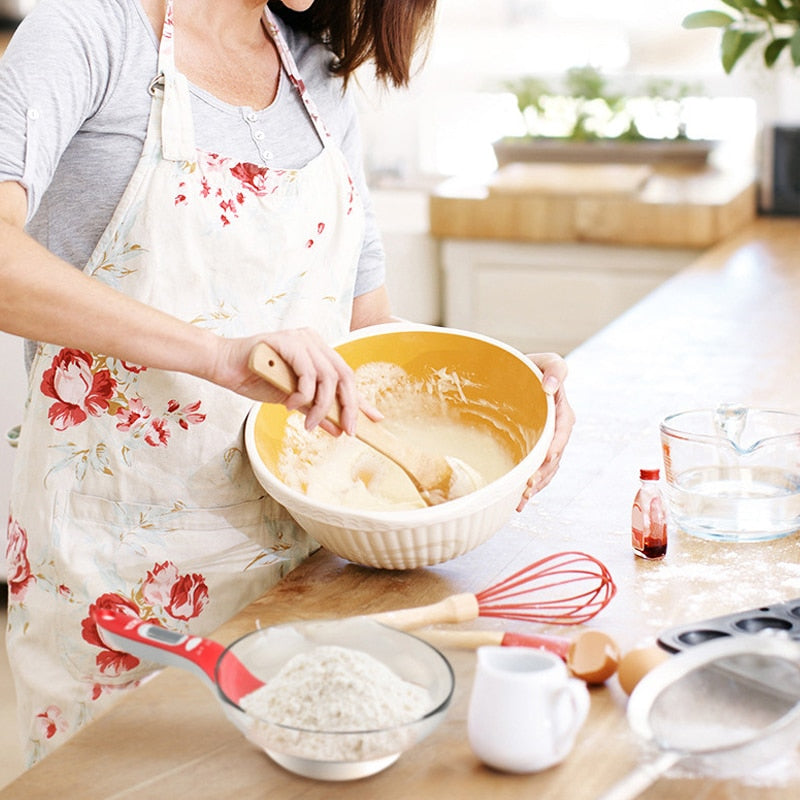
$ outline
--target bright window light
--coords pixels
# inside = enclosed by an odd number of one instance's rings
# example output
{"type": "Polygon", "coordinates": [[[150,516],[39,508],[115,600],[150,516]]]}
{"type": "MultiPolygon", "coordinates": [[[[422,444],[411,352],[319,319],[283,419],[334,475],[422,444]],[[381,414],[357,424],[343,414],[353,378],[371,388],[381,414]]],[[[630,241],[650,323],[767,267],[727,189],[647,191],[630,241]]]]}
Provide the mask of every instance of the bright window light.
{"type": "MultiPolygon", "coordinates": [[[[464,176],[480,180],[497,168],[491,143],[502,137],[525,133],[525,126],[506,83],[525,74],[555,80],[574,67],[594,66],[612,80],[640,84],[649,79],[698,83],[700,97],[686,102],[682,123],[689,138],[722,140],[754,138],[756,125],[756,106],[747,96],[752,86],[740,76],[725,76],[719,62],[719,31],[685,31],[680,24],[686,14],[704,7],[699,0],[671,0],[667,4],[641,0],[514,0],[438,0],[438,16],[430,52],[408,92],[368,93],[362,122],[368,171],[374,181],[387,179],[395,183],[436,180],[437,176],[464,176]]],[[[676,131],[666,105],[642,113],[642,132],[655,138],[671,137],[676,131]]],[[[598,117],[596,125],[611,136],[624,120],[598,117]]],[[[541,134],[558,134],[554,127],[541,134]]]]}

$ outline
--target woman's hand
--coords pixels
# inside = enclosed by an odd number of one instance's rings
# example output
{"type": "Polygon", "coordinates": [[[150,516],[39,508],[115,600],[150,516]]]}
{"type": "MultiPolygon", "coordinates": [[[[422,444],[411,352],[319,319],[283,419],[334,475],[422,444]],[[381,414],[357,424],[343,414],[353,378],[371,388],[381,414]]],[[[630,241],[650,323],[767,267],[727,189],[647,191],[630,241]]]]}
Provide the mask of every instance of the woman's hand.
{"type": "Polygon", "coordinates": [[[549,449],[544,461],[537,471],[529,479],[525,490],[516,511],[521,511],[532,496],[546,486],[552,479],[558,468],[561,455],[570,437],[575,421],[575,415],[567,399],[563,384],[567,374],[567,364],[559,355],[552,353],[532,354],[528,356],[543,372],[543,388],[545,392],[554,396],[556,417],[554,435],[549,449]]]}
{"type": "MultiPolygon", "coordinates": [[[[303,410],[306,415],[305,427],[310,430],[322,422],[336,399],[340,403],[342,429],[351,435],[355,430],[360,407],[373,419],[379,419],[380,415],[375,409],[363,405],[358,394],[352,370],[338,353],[324,342],[321,336],[312,329],[305,328],[277,332],[239,339],[220,339],[214,361],[214,367],[208,378],[218,384],[257,401],[284,404],[289,410],[303,410]],[[248,362],[251,349],[260,341],[266,342],[290,365],[297,377],[297,390],[289,396],[273,387],[250,371],[248,362]]],[[[324,422],[324,427],[332,433],[340,432],[332,423],[324,422]]]]}

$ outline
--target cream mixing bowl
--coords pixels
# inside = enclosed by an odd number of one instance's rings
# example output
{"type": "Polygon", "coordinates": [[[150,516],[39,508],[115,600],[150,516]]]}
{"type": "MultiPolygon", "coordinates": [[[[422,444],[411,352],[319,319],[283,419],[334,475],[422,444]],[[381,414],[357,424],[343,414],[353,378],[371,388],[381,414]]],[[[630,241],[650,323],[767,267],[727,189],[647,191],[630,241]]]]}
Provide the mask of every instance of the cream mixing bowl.
{"type": "MultiPolygon", "coordinates": [[[[326,549],[353,562],[378,568],[405,569],[441,563],[470,551],[494,535],[514,513],[529,478],[543,462],[553,435],[555,416],[553,399],[542,390],[540,371],[527,357],[505,344],[476,333],[404,323],[375,326],[356,331],[336,348],[355,371],[376,364],[389,364],[402,370],[409,380],[423,386],[426,395],[447,410],[448,415],[470,431],[480,431],[488,445],[502,448],[508,455],[509,468],[477,490],[456,499],[431,507],[380,509],[345,507],[330,498],[313,497],[293,486],[292,467],[286,464],[286,452],[303,448],[291,435],[299,415],[278,404],[257,404],[249,414],[245,430],[247,452],[256,477],[271,496],[281,503],[304,530],[326,549]]],[[[436,417],[430,417],[431,435],[435,433],[436,417]]]]}

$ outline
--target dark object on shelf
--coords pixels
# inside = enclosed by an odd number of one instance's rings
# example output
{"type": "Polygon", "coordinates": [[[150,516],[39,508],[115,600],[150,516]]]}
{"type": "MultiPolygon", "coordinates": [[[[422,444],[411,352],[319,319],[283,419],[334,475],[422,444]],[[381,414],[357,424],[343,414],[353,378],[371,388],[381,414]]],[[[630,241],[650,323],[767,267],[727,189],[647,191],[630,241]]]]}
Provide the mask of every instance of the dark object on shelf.
{"type": "Polygon", "coordinates": [[[760,211],[770,214],[796,216],[800,215],[800,127],[776,125],[765,129],[763,134],[762,161],[760,193],[760,211]]]}

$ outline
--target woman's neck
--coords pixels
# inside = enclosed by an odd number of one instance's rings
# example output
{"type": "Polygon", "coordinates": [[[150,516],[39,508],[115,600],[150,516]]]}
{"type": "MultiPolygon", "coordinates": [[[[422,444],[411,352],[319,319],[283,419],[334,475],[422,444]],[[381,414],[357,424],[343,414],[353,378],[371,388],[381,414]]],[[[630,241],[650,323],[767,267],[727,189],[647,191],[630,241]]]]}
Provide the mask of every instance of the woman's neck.
{"type": "MultiPolygon", "coordinates": [[[[277,91],[280,62],[275,46],[261,23],[264,5],[260,0],[174,0],[173,15],[176,29],[175,42],[176,65],[189,81],[227,103],[261,109],[271,104],[277,91]]],[[[158,36],[163,26],[165,9],[165,0],[140,0],[158,36]]]]}
{"type": "MultiPolygon", "coordinates": [[[[209,40],[218,41],[229,46],[247,46],[261,37],[259,22],[265,5],[264,0],[174,0],[173,9],[175,24],[182,28],[202,30],[209,40]]],[[[164,21],[166,5],[166,0],[140,0],[143,9],[150,20],[156,33],[160,35],[164,21]]]]}

